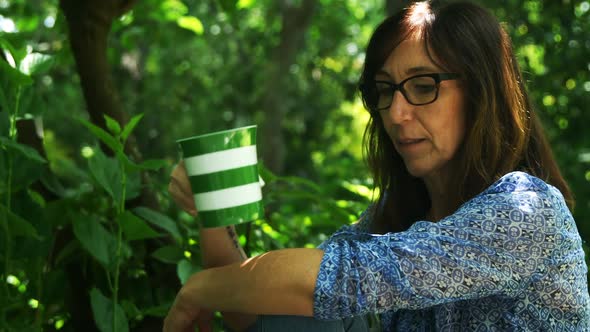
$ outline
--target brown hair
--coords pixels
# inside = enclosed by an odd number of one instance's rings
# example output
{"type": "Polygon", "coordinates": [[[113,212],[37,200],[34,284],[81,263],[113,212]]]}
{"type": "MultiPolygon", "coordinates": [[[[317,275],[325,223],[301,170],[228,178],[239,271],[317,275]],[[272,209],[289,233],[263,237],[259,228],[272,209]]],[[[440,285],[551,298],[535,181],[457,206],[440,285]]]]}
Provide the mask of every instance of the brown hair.
{"type": "Polygon", "coordinates": [[[542,179],[558,188],[562,192],[571,210],[574,202],[572,194],[561,174],[545,136],[540,122],[531,104],[509,37],[496,18],[480,6],[466,2],[460,2],[442,5],[437,2],[426,1],[413,4],[385,20],[377,27],[367,47],[365,63],[360,83],[362,97],[366,107],[373,115],[367,126],[364,137],[364,144],[367,161],[379,191],[379,198],[375,210],[376,232],[399,231],[406,229],[415,221],[425,216],[430,206],[430,198],[422,180],[412,176],[408,173],[401,157],[394,148],[380,117],[371,107],[375,102],[375,95],[371,89],[375,75],[395,47],[408,36],[418,33],[424,42],[425,50],[433,62],[446,70],[460,74],[466,98],[467,126],[464,141],[453,161],[455,173],[450,182],[456,187],[449,191],[445,215],[449,215],[463,203],[478,194],[502,176],[512,171],[521,170],[542,179]]]}

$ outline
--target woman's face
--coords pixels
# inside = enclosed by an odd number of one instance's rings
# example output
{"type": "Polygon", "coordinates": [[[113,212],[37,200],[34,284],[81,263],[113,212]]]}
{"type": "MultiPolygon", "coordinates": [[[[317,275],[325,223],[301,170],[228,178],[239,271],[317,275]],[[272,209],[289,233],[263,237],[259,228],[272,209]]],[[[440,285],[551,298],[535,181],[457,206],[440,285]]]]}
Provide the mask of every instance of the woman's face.
{"type": "MultiPolygon", "coordinates": [[[[458,80],[445,80],[440,82],[438,96],[435,101],[429,104],[417,106],[410,104],[398,90],[394,94],[390,108],[379,111],[384,127],[392,141],[395,148],[402,158],[409,173],[415,177],[436,180],[436,177],[444,177],[449,174],[447,167],[449,163],[454,157],[463,141],[465,133],[465,121],[464,96],[458,80]]],[[[407,78],[421,74],[443,73],[447,72],[434,64],[429,58],[424,48],[423,40],[409,38],[400,43],[392,52],[374,79],[381,81],[386,81],[398,84],[407,78]]]]}

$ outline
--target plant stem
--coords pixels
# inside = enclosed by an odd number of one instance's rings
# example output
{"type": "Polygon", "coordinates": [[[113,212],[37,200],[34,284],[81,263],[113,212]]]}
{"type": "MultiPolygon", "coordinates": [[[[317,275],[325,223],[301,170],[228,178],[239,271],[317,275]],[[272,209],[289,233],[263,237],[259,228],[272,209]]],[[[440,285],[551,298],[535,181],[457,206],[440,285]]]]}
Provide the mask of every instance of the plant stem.
{"type": "Polygon", "coordinates": [[[117,230],[117,243],[116,264],[114,280],[113,301],[113,332],[116,332],[117,325],[116,324],[116,310],[118,301],[119,281],[120,265],[121,259],[120,261],[122,242],[122,228],[120,222],[121,217],[125,211],[126,182],[126,177],[125,168],[123,163],[121,163],[122,183],[122,189],[121,200],[118,207],[117,230]]]}
{"type": "MultiPolygon", "coordinates": [[[[9,292],[8,285],[5,279],[8,277],[10,269],[11,245],[10,223],[8,221],[8,216],[11,210],[11,198],[12,194],[11,189],[12,181],[13,165],[12,154],[10,150],[6,151],[8,166],[6,188],[7,186],[6,207],[3,217],[5,225],[5,237],[4,274],[3,279],[0,282],[3,282],[7,300],[9,297],[9,292]]],[[[20,101],[21,90],[21,86],[18,86],[16,91],[15,100],[15,107],[13,112],[10,116],[10,121],[9,138],[13,141],[17,141],[17,135],[16,124],[20,101]]],[[[3,323],[5,320],[6,309],[4,308],[1,317],[3,323]]]]}
{"type": "MultiPolygon", "coordinates": [[[[43,285],[42,278],[43,272],[44,274],[43,262],[41,258],[37,258],[37,265],[39,268],[39,272],[37,275],[37,293],[36,297],[39,302],[41,302],[42,298],[42,290],[43,285]]],[[[35,320],[35,325],[38,329],[40,332],[43,328],[41,327],[44,310],[42,303],[39,303],[39,304],[36,311],[35,320]]]]}

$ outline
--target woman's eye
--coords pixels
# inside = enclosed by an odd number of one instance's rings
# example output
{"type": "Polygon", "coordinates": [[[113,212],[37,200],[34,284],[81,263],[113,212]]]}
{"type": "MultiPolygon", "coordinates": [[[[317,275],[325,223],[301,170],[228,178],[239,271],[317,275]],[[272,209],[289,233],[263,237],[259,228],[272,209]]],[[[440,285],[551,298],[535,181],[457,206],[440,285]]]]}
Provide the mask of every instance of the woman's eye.
{"type": "Polygon", "coordinates": [[[428,94],[434,92],[436,88],[435,85],[429,84],[418,84],[413,86],[413,89],[415,93],[428,94]]]}
{"type": "Polygon", "coordinates": [[[379,84],[376,86],[376,90],[379,95],[382,95],[391,94],[392,90],[392,88],[388,85],[383,84],[379,84]]]}

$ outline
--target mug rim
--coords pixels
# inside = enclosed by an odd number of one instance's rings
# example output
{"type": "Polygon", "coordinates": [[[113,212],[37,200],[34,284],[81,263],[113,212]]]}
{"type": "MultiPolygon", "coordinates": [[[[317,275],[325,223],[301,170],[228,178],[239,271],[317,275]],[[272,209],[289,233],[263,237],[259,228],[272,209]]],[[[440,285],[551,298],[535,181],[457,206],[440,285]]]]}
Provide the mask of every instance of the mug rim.
{"type": "Polygon", "coordinates": [[[257,127],[257,125],[249,125],[247,126],[246,126],[235,128],[219,131],[209,133],[200,135],[193,136],[176,140],[177,143],[181,143],[190,140],[198,139],[216,135],[222,135],[233,132],[238,131],[245,130],[257,127]]]}

